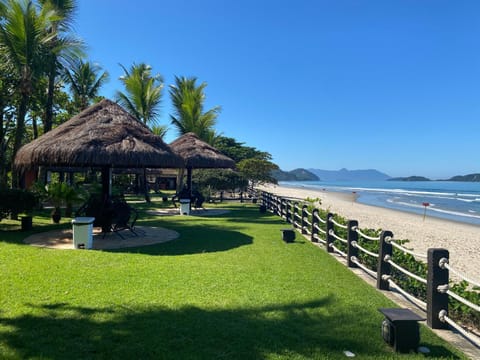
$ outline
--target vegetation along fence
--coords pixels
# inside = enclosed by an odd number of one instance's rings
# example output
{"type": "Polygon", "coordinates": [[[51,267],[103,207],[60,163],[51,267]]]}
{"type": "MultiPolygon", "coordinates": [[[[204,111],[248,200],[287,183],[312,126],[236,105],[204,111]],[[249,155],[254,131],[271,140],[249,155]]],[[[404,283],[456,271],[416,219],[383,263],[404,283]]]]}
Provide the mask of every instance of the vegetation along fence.
{"type": "Polygon", "coordinates": [[[313,242],[323,246],[327,252],[337,254],[346,259],[348,267],[359,268],[376,280],[377,288],[383,290],[395,289],[416,306],[426,312],[427,325],[434,329],[446,329],[451,326],[474,345],[480,348],[480,337],[474,333],[480,329],[480,282],[469,278],[450,266],[448,249],[428,248],[427,255],[416,253],[405,246],[406,240],[397,240],[391,231],[383,230],[361,229],[357,220],[346,220],[337,215],[314,207],[312,202],[300,202],[294,199],[284,198],[268,192],[259,192],[259,197],[265,210],[280,216],[287,222],[292,224],[294,228],[313,242]],[[462,281],[456,283],[450,282],[450,272],[462,281]]]}

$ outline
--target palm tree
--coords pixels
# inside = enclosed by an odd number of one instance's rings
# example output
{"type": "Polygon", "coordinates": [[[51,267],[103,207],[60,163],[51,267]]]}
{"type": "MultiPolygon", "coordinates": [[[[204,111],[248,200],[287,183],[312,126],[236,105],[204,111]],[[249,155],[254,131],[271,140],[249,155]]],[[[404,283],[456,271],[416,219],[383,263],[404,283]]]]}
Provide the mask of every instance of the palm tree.
{"type": "Polygon", "coordinates": [[[11,74],[11,72],[4,63],[0,63],[0,164],[3,164],[0,167],[0,189],[3,189],[7,187],[7,173],[9,160],[7,157],[7,153],[9,134],[11,132],[13,124],[12,109],[11,104],[8,100],[12,98],[14,91],[14,80],[11,74]]]}
{"type": "Polygon", "coordinates": [[[151,131],[156,135],[162,137],[160,138],[164,138],[169,129],[167,125],[154,125],[151,127],[151,131]]]}
{"type": "Polygon", "coordinates": [[[120,77],[125,87],[125,93],[118,91],[116,95],[117,101],[124,107],[134,116],[145,124],[155,123],[159,113],[163,86],[163,78],[160,74],[152,75],[152,67],[144,63],[137,64],[133,64],[128,71],[123,65],[120,65],[124,71],[124,76],[120,77]]]}
{"type": "Polygon", "coordinates": [[[73,96],[75,106],[78,112],[79,111],[83,110],[89,106],[95,98],[97,98],[101,87],[108,81],[109,77],[108,72],[101,73],[102,69],[99,65],[79,59],[71,66],[70,70],[65,70],[65,81],[69,84],[71,92],[73,96]]]}
{"type": "MultiPolygon", "coordinates": [[[[12,162],[21,145],[25,130],[25,118],[27,113],[35,79],[42,74],[46,50],[49,44],[55,36],[54,32],[45,30],[50,29],[56,18],[56,12],[47,4],[38,10],[31,0],[27,1],[4,0],[0,8],[2,21],[0,25],[0,53],[3,61],[14,73],[19,100],[17,111],[16,124],[12,156],[12,162]]],[[[12,184],[16,187],[18,179],[15,172],[12,177],[12,184]]]]}
{"type": "Polygon", "coordinates": [[[214,129],[218,115],[221,111],[221,107],[217,106],[209,110],[204,112],[204,104],[206,97],[204,90],[207,84],[204,82],[197,86],[196,84],[197,78],[195,77],[188,78],[182,77],[175,77],[175,85],[170,85],[170,94],[174,108],[174,115],[170,115],[172,124],[176,127],[180,135],[190,132],[194,132],[199,138],[211,144],[216,136],[214,129]]]}
{"type": "Polygon", "coordinates": [[[71,26],[76,9],[76,5],[75,0],[40,0],[40,4],[44,7],[47,6],[55,9],[58,17],[52,22],[51,27],[46,31],[56,34],[48,46],[48,51],[45,63],[48,80],[47,96],[45,104],[45,113],[43,121],[44,125],[44,132],[50,131],[53,123],[53,109],[55,89],[55,83],[61,69],[68,63],[82,55],[83,44],[80,40],[73,38],[69,35],[72,31],[71,26]]]}

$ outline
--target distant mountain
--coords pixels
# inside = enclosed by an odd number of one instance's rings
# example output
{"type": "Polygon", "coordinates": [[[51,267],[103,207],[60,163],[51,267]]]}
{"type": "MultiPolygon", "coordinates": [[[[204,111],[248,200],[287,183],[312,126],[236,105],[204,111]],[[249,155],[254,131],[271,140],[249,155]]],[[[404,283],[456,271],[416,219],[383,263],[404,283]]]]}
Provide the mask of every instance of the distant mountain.
{"type": "Polygon", "coordinates": [[[389,181],[430,181],[432,180],[425,177],[419,176],[411,176],[409,177],[399,177],[387,179],[389,181]]]}
{"type": "Polygon", "coordinates": [[[480,182],[480,174],[478,173],[474,174],[462,175],[455,176],[447,180],[450,181],[455,181],[474,182],[480,182]]]}
{"type": "Polygon", "coordinates": [[[301,168],[290,171],[274,170],[271,175],[278,181],[319,181],[320,179],[314,174],[302,168],[301,168]]]}
{"type": "Polygon", "coordinates": [[[314,169],[310,168],[309,171],[316,175],[324,181],[381,181],[385,180],[390,179],[390,176],[386,174],[374,169],[362,170],[348,170],[344,168],[336,171],[332,170],[328,170],[314,169]]]}

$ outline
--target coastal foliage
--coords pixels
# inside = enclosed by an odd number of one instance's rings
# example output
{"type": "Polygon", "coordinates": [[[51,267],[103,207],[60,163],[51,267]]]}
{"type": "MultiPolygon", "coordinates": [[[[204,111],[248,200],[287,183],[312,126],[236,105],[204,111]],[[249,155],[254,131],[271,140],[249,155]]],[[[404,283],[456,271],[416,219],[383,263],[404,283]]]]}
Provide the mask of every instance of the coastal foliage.
{"type": "MultiPolygon", "coordinates": [[[[453,298],[449,296],[449,302],[450,316],[454,319],[468,326],[473,326],[476,330],[480,329],[480,314],[473,309],[453,298]]],[[[396,269],[392,268],[392,276],[396,284],[413,296],[423,301],[426,301],[426,285],[396,269]]],[[[392,257],[396,263],[408,271],[413,273],[423,278],[427,278],[427,265],[410,254],[408,254],[394,247],[392,257]]],[[[456,282],[450,281],[451,290],[461,296],[475,304],[480,306],[480,289],[470,286],[466,281],[456,282]]],[[[358,257],[361,263],[372,271],[377,271],[377,259],[370,256],[360,251],[358,257]]],[[[367,240],[360,236],[358,240],[359,245],[369,251],[378,254],[379,250],[379,242],[367,240]]],[[[370,237],[379,237],[382,230],[364,228],[360,231],[370,237]]],[[[339,238],[347,239],[347,230],[340,227],[335,227],[335,233],[339,238]]],[[[347,251],[347,245],[335,238],[334,246],[346,254],[347,251]]],[[[338,214],[334,214],[334,220],[339,224],[347,225],[347,219],[338,214]]],[[[396,239],[395,241],[403,246],[408,248],[409,239],[396,239]]],[[[322,209],[318,209],[322,219],[327,219],[328,210],[322,209]]],[[[308,201],[309,211],[312,212],[315,207],[312,202],[308,201]]]]}

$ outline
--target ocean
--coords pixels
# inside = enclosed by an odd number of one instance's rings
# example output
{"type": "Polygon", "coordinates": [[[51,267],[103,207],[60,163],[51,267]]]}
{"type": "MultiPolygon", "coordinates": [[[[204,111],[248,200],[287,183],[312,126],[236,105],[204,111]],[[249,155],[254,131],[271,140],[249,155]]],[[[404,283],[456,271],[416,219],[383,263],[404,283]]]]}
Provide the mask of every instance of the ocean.
{"type": "Polygon", "coordinates": [[[313,181],[309,182],[279,182],[281,186],[333,191],[350,193],[354,192],[358,195],[357,202],[370,205],[414,213],[423,215],[426,207],[426,216],[430,216],[477,225],[480,225],[480,182],[472,182],[431,181],[419,182],[391,181],[334,182],[313,181]]]}

